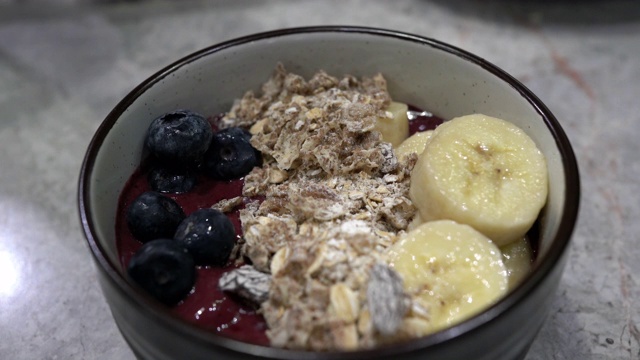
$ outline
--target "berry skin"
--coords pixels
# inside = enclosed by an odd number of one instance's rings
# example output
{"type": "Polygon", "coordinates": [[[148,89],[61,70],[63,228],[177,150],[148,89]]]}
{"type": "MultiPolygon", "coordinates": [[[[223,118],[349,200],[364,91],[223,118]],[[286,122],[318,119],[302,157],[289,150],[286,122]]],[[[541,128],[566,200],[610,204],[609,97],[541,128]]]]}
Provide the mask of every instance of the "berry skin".
{"type": "Polygon", "coordinates": [[[196,164],[201,158],[207,150],[211,140],[213,132],[209,123],[204,117],[194,112],[187,110],[176,110],[163,115],[153,120],[148,129],[145,144],[152,154],[159,159],[174,164],[196,164]]]}
{"type": "Polygon", "coordinates": [[[165,166],[158,164],[153,166],[148,175],[148,181],[151,188],[155,191],[163,193],[180,194],[189,192],[195,185],[197,181],[197,177],[194,171],[184,167],[170,166],[165,166]]]}
{"type": "Polygon", "coordinates": [[[192,254],[197,265],[201,265],[224,266],[230,254],[235,242],[235,230],[233,225],[229,219],[219,210],[208,208],[203,208],[195,211],[182,221],[175,232],[174,238],[192,254]]]}
{"type": "Polygon", "coordinates": [[[131,279],[156,299],[167,305],[174,305],[184,298],[194,286],[196,273],[194,260],[188,251],[173,239],[156,239],[145,244],[135,253],[128,264],[127,271],[131,279]]]}
{"type": "Polygon", "coordinates": [[[129,230],[135,238],[142,242],[146,242],[160,238],[171,238],[179,224],[185,217],[183,210],[173,199],[153,191],[148,191],[137,197],[128,207],[125,217],[129,230]]]}
{"type": "Polygon", "coordinates": [[[249,173],[255,166],[259,166],[261,161],[260,153],[250,144],[250,133],[243,129],[236,127],[221,130],[213,135],[209,149],[205,155],[204,160],[203,169],[206,174],[214,178],[224,180],[239,178],[249,173]]]}

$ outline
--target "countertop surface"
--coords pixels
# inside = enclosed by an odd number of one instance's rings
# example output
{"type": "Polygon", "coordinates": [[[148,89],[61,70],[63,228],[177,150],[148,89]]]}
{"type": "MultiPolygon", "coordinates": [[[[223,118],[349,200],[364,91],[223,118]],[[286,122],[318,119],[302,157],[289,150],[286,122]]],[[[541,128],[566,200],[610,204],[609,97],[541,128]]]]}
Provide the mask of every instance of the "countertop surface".
{"type": "Polygon", "coordinates": [[[113,106],[137,84],[167,64],[202,47],[247,34],[286,27],[327,24],[362,25],[395,29],[438,39],[477,54],[512,74],[542,99],[561,122],[574,147],[581,171],[582,195],[580,216],[573,238],[567,266],[551,312],[526,359],[640,359],[640,282],[633,274],[640,274],[640,98],[640,5],[635,1],[483,1],[451,0],[371,1],[212,1],[189,2],[133,1],[0,1],[0,359],[131,359],[135,358],[118,331],[98,285],[94,266],[80,226],[77,207],[77,180],[84,153],[94,131],[113,106]]]}

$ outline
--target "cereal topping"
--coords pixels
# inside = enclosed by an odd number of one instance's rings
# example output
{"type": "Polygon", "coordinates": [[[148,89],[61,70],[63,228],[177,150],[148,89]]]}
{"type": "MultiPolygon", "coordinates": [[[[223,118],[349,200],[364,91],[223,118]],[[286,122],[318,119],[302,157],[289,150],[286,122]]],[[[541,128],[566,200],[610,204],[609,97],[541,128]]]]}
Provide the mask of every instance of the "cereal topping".
{"type": "Polygon", "coordinates": [[[383,75],[360,79],[350,76],[337,78],[320,71],[308,80],[287,71],[279,64],[272,77],[262,86],[262,94],[246,93],[223,119],[221,126],[242,126],[251,130],[251,144],[263,154],[263,165],[246,175],[243,196],[263,200],[249,203],[239,212],[245,238],[240,254],[250,260],[253,268],[270,275],[269,290],[261,309],[269,328],[267,334],[273,346],[315,350],[349,350],[374,346],[401,323],[407,307],[401,284],[393,281],[395,273],[384,265],[384,252],[406,229],[416,211],[408,195],[410,173],[417,156],[408,156],[400,162],[391,147],[374,128],[377,118],[387,116],[385,109],[391,101],[383,75]],[[382,308],[386,313],[384,320],[370,314],[382,308]],[[372,292],[378,299],[370,299],[372,292]],[[379,295],[389,289],[394,291],[379,295]]]}

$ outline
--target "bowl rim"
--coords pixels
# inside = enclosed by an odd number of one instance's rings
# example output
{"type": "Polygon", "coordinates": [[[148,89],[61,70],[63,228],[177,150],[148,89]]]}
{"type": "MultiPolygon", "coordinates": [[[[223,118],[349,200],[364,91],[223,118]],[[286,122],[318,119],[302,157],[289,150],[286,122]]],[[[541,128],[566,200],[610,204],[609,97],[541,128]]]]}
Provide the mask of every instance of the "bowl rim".
{"type": "Polygon", "coordinates": [[[202,49],[185,56],[154,73],[128,93],[108,114],[96,131],[89,144],[81,166],[78,183],[78,202],[80,222],[88,245],[98,268],[115,287],[157,322],[180,332],[207,347],[216,347],[241,354],[272,358],[297,359],[359,359],[398,355],[441,346],[474,330],[478,330],[496,320],[502,314],[533,292],[554,269],[567,250],[578,216],[580,196],[580,185],[577,161],[569,140],[559,122],[542,101],[519,81],[495,65],[476,55],[438,40],[401,31],[373,27],[342,25],[285,28],[252,34],[225,41],[202,49]],[[119,270],[120,264],[113,263],[105,254],[104,248],[98,241],[90,211],[91,176],[97,155],[109,131],[125,110],[140,96],[151,87],[183,66],[214,53],[252,42],[306,33],[342,33],[371,35],[416,43],[445,52],[481,67],[509,85],[530,103],[543,120],[554,139],[560,153],[565,175],[565,200],[557,233],[545,257],[519,286],[502,299],[481,313],[454,326],[426,336],[405,342],[368,349],[346,352],[317,352],[276,348],[251,344],[212,333],[185,322],[171,315],[168,310],[145,293],[130,284],[119,270]]]}

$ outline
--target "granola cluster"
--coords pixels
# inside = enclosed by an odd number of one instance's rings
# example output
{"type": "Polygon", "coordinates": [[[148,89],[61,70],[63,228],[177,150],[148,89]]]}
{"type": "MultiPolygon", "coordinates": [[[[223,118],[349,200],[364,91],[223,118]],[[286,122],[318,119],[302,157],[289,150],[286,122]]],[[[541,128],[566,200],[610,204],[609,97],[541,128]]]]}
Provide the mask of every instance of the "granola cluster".
{"type": "MultiPolygon", "coordinates": [[[[406,229],[417,211],[408,197],[409,175],[417,158],[413,155],[399,161],[389,143],[384,142],[375,127],[376,119],[390,115],[385,110],[391,101],[383,75],[360,79],[348,75],[338,79],[321,71],[308,80],[287,71],[279,64],[273,75],[264,85],[260,97],[248,91],[222,120],[222,126],[243,126],[250,129],[252,145],[262,153],[263,165],[246,176],[243,195],[257,201],[249,202],[240,214],[244,236],[238,256],[248,259],[254,270],[270,275],[269,291],[261,300],[261,309],[269,328],[267,334],[273,346],[315,350],[349,350],[371,347],[386,341],[398,326],[410,305],[402,292],[401,281],[385,264],[384,252],[406,229]]],[[[220,207],[238,203],[236,199],[220,207]]]]}

